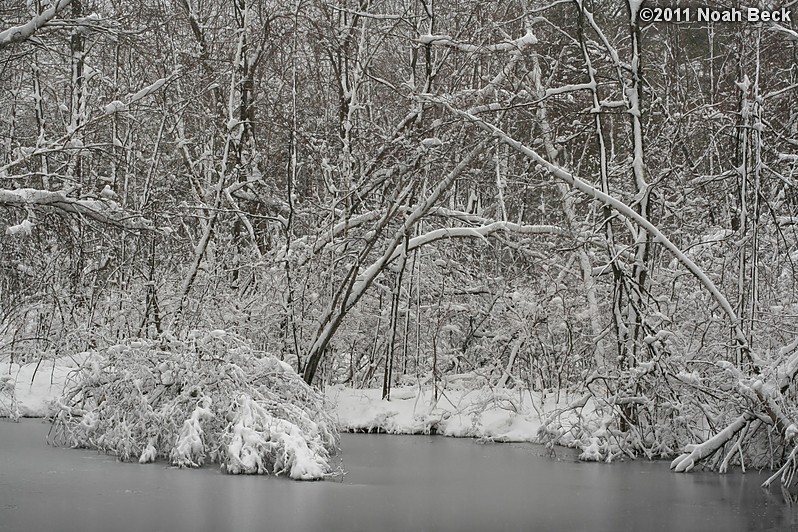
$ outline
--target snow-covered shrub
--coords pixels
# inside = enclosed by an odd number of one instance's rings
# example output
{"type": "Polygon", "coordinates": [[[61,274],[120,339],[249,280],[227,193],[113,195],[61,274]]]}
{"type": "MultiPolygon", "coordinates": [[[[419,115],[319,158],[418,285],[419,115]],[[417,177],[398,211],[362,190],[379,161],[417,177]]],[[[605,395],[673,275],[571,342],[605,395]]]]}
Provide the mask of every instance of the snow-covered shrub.
{"type": "Polygon", "coordinates": [[[224,471],[235,474],[285,474],[296,479],[318,479],[331,472],[330,455],[336,450],[338,439],[334,421],[323,405],[323,397],[310,387],[287,365],[273,357],[256,353],[242,340],[221,330],[204,333],[192,332],[185,341],[165,335],[160,341],[130,340],[88,357],[85,363],[70,376],[63,395],[57,402],[58,410],[54,420],[56,438],[73,447],[95,448],[116,455],[123,461],[137,460],[142,463],[163,458],[180,467],[198,467],[207,462],[220,463],[224,471]]]}

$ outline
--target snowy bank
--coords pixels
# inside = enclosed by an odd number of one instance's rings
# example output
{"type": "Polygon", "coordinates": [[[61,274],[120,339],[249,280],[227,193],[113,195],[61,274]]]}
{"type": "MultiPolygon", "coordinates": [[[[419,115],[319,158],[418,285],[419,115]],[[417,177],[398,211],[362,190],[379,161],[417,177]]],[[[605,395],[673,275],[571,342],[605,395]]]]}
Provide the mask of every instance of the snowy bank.
{"type": "Polygon", "coordinates": [[[383,432],[393,434],[436,434],[455,437],[471,437],[500,442],[536,442],[538,431],[546,417],[545,413],[554,409],[557,403],[554,396],[550,395],[545,399],[529,390],[513,390],[493,388],[439,390],[437,402],[434,396],[434,391],[430,386],[395,388],[391,391],[391,400],[382,400],[380,389],[352,389],[337,385],[328,388],[325,395],[332,404],[337,417],[339,430],[353,432],[383,432]]]}
{"type": "MultiPolygon", "coordinates": [[[[352,389],[336,384],[327,388],[324,395],[327,406],[331,409],[339,430],[349,432],[382,432],[392,434],[436,434],[454,437],[470,437],[499,442],[538,442],[540,428],[556,409],[567,403],[567,397],[550,394],[544,397],[531,391],[486,387],[474,389],[456,387],[439,390],[437,403],[431,386],[416,386],[393,388],[390,400],[381,400],[381,389],[352,389]]],[[[36,363],[20,366],[0,363],[0,376],[9,376],[15,380],[15,392],[20,417],[46,417],[56,414],[55,401],[63,392],[65,376],[87,358],[83,355],[42,362],[36,371],[36,363]]],[[[230,443],[230,472],[256,473],[263,469],[256,456],[249,456],[247,449],[254,449],[264,444],[250,428],[256,406],[246,399],[239,398],[235,432],[230,443]]],[[[204,415],[200,410],[190,414],[185,427],[182,456],[191,456],[191,437],[199,433],[195,428],[204,415]]],[[[301,456],[305,451],[292,435],[296,429],[278,424],[286,444],[301,456]]],[[[9,394],[4,392],[0,381],[0,417],[9,417],[9,394]]],[[[558,438],[558,443],[590,450],[592,442],[569,441],[566,435],[558,438]]],[[[592,410],[588,404],[582,415],[589,416],[592,410]]],[[[315,469],[312,460],[306,463],[311,471],[315,469]]],[[[569,420],[564,419],[561,426],[569,426],[569,420]]],[[[594,459],[588,452],[582,459],[594,459]]],[[[264,413],[260,419],[269,419],[264,413]]],[[[303,475],[298,469],[294,475],[303,475]]]]}
{"type": "MultiPolygon", "coordinates": [[[[485,438],[497,441],[535,441],[537,431],[541,424],[541,415],[537,412],[550,411],[556,403],[551,395],[544,402],[538,394],[500,389],[492,390],[487,388],[472,390],[449,389],[440,391],[436,404],[431,386],[393,388],[390,401],[382,401],[380,389],[352,389],[337,385],[326,388],[325,397],[332,408],[340,430],[354,432],[383,432],[393,434],[427,434],[434,433],[448,436],[485,438]]],[[[39,364],[21,365],[0,362],[0,376],[9,376],[14,382],[14,394],[20,417],[49,417],[56,413],[55,401],[63,392],[65,380],[70,371],[77,369],[87,358],[86,353],[75,356],[43,361],[39,364]]],[[[10,417],[10,394],[0,391],[0,417],[10,417]]]]}
{"type": "Polygon", "coordinates": [[[63,392],[65,379],[69,372],[77,368],[85,360],[86,354],[82,354],[72,357],[64,357],[53,360],[43,360],[39,362],[21,365],[0,360],[0,417],[47,417],[55,414],[54,403],[55,399],[63,392]],[[5,381],[6,387],[2,386],[5,381]]]}

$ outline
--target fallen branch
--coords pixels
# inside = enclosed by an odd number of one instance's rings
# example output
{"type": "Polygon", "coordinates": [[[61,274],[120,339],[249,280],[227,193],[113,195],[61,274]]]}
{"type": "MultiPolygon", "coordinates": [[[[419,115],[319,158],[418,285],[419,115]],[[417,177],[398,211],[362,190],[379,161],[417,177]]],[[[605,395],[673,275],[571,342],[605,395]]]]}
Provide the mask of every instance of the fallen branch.
{"type": "Polygon", "coordinates": [[[717,434],[703,443],[698,445],[687,445],[684,453],[671,462],[670,468],[676,472],[687,472],[693,469],[698,462],[711,456],[720,449],[751,421],[756,418],[752,413],[746,412],[740,416],[733,422],[727,426],[717,434]]]}

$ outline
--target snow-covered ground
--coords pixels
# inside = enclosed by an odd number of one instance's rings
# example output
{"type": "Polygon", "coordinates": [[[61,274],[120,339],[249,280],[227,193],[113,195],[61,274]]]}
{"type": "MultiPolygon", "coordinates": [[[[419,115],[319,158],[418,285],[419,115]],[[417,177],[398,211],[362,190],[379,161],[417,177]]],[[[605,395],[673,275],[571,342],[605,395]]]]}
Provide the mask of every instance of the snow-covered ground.
{"type": "Polygon", "coordinates": [[[21,365],[4,361],[0,362],[0,417],[15,417],[15,412],[18,417],[44,417],[52,413],[52,404],[55,398],[61,394],[68,373],[79,366],[85,358],[85,354],[72,357],[64,357],[54,360],[42,360],[41,362],[21,365]],[[13,394],[10,392],[13,385],[13,394]]]}
{"type": "MultiPolygon", "coordinates": [[[[339,385],[328,387],[325,395],[335,413],[341,431],[382,432],[396,434],[436,434],[458,437],[470,437],[509,442],[536,441],[538,429],[546,415],[558,405],[557,397],[551,394],[544,398],[527,390],[512,390],[483,387],[459,386],[455,385],[439,390],[437,402],[431,385],[392,388],[390,401],[381,399],[381,389],[352,389],[339,385]]],[[[45,360],[38,364],[18,365],[0,361],[0,417],[13,416],[16,411],[20,417],[44,417],[52,414],[52,403],[61,392],[68,373],[80,363],[81,357],[65,357],[55,361],[45,360]],[[13,385],[13,401],[10,390],[13,385]]],[[[560,404],[568,398],[560,397],[560,404]]]]}
{"type": "Polygon", "coordinates": [[[339,426],[341,431],[378,431],[397,434],[425,434],[434,433],[448,436],[482,438],[505,442],[535,441],[544,411],[550,411],[555,405],[554,396],[542,402],[540,397],[524,391],[485,388],[475,389],[453,389],[439,390],[437,403],[431,386],[395,388],[391,391],[391,401],[382,400],[380,389],[351,389],[338,385],[327,389],[326,396],[331,402],[338,417],[339,426]]]}

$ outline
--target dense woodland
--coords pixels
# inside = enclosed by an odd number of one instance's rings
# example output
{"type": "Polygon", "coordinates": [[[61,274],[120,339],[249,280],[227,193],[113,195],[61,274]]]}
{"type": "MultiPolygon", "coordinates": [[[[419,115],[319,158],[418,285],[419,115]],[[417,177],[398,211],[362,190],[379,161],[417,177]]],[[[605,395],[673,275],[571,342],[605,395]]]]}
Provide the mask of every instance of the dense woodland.
{"type": "Polygon", "coordinates": [[[777,24],[642,24],[637,0],[353,0],[274,2],[263,0],[13,0],[0,6],[0,353],[20,363],[105,348],[131,338],[187,338],[193,330],[223,330],[289,364],[310,384],[392,388],[413,383],[444,389],[451,375],[471,374],[480,387],[569,391],[574,412],[591,403],[599,414],[565,431],[556,412],[539,434],[544,442],[596,442],[602,455],[677,456],[673,468],[687,470],[699,462],[723,470],[730,464],[781,467],[787,481],[796,467],[798,347],[798,51],[796,30],[777,24]]]}

